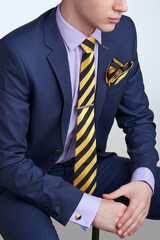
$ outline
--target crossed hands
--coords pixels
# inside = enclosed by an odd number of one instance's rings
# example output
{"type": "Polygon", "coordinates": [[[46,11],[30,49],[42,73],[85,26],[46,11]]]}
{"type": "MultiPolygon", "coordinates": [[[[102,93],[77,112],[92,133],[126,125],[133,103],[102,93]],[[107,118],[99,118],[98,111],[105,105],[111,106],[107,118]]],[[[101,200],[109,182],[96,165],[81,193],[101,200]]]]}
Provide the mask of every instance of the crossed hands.
{"type": "Polygon", "coordinates": [[[133,181],[121,187],[117,190],[109,194],[103,194],[103,198],[97,213],[92,223],[92,225],[98,228],[108,232],[116,233],[119,237],[123,238],[128,235],[130,236],[138,230],[138,229],[143,223],[149,211],[152,194],[152,190],[150,186],[146,182],[142,181],[133,181]],[[128,207],[123,204],[119,202],[116,202],[113,200],[122,196],[124,196],[130,199],[130,202],[128,207]]]}

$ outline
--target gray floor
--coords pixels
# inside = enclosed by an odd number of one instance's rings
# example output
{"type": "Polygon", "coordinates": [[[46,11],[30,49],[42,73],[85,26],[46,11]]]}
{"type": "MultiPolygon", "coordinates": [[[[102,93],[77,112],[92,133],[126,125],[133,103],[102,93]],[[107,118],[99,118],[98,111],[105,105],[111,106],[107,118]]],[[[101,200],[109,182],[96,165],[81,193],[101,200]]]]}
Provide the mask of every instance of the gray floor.
{"type": "MultiPolygon", "coordinates": [[[[55,224],[57,232],[58,232],[60,239],[61,240],[86,240],[90,240],[91,238],[91,227],[89,230],[85,231],[75,224],[71,223],[67,224],[67,226],[65,227],[54,221],[53,220],[53,224],[55,224]]],[[[157,240],[159,239],[160,225],[160,221],[145,220],[144,224],[143,225],[133,236],[124,238],[127,240],[157,240]]],[[[100,231],[100,240],[115,240],[122,239],[117,236],[117,235],[109,233],[102,231],[100,231]]],[[[0,240],[4,240],[3,239],[0,235],[0,240]]]]}
{"type": "MultiPolygon", "coordinates": [[[[91,238],[91,227],[89,230],[85,231],[75,224],[71,223],[70,223],[65,227],[61,226],[60,224],[56,224],[56,229],[59,234],[60,240],[66,240],[70,239],[74,240],[90,240],[91,238]]],[[[159,239],[160,225],[160,221],[145,220],[144,224],[143,225],[133,236],[124,238],[127,240],[157,240],[159,239]]],[[[117,236],[117,235],[109,233],[102,231],[100,231],[100,240],[115,240],[122,239],[117,236]]]]}
{"type": "MultiPolygon", "coordinates": [[[[70,223],[65,227],[61,226],[60,224],[56,224],[56,229],[59,234],[60,240],[76,239],[77,240],[87,240],[91,239],[91,227],[89,230],[85,231],[78,226],[72,223],[70,223]]],[[[129,240],[138,240],[142,239],[149,240],[157,240],[159,235],[158,232],[160,231],[158,231],[160,227],[160,221],[145,220],[144,225],[131,237],[127,237],[124,239],[129,240]]],[[[100,231],[100,240],[115,240],[120,239],[117,235],[109,233],[102,231],[100,231]]]]}

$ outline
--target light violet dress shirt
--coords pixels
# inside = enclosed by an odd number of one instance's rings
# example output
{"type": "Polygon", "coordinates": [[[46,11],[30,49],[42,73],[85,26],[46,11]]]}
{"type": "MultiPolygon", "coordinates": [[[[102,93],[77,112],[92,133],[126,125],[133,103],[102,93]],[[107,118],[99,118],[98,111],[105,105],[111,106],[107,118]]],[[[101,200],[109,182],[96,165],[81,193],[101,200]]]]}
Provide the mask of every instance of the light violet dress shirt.
{"type": "MultiPolygon", "coordinates": [[[[70,121],[67,135],[63,153],[62,153],[61,157],[57,160],[56,164],[65,162],[69,160],[75,156],[75,136],[76,138],[75,130],[76,126],[77,114],[75,106],[77,105],[78,94],[79,78],[81,60],[83,51],[80,45],[86,38],[87,36],[78,30],[73,27],[65,21],[61,14],[60,5],[58,5],[56,13],[56,19],[59,30],[66,48],[68,59],[72,91],[72,108],[70,121]]],[[[99,207],[102,198],[100,198],[84,193],[82,198],[74,212],[69,220],[78,224],[86,231],[91,225],[95,217],[99,207]],[[74,217],[79,213],[82,217],[79,221],[74,217]]],[[[138,180],[145,181],[151,186],[154,192],[154,185],[155,180],[153,175],[149,168],[141,167],[134,171],[131,180],[132,181],[138,180]]],[[[96,41],[94,50],[95,62],[95,86],[97,81],[97,74],[98,52],[98,45],[101,44],[101,31],[97,29],[89,36],[95,37],[96,41]]]]}

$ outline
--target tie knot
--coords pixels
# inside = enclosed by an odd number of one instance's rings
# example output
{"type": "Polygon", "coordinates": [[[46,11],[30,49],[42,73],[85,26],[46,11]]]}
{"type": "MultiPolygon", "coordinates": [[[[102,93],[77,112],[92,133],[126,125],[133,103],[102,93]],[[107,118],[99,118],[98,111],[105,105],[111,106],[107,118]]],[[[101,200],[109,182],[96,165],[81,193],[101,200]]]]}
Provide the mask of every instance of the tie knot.
{"type": "Polygon", "coordinates": [[[95,42],[95,38],[91,37],[87,37],[80,45],[85,52],[88,53],[92,53],[94,50],[95,42]]]}

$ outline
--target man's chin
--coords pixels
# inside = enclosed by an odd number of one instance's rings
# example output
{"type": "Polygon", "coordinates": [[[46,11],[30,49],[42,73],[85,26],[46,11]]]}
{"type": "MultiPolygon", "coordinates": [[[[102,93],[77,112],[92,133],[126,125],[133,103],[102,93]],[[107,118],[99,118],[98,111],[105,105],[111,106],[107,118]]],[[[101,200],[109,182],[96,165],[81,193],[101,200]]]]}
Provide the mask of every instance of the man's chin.
{"type": "Polygon", "coordinates": [[[112,32],[115,28],[116,24],[109,24],[106,26],[100,27],[99,30],[101,30],[103,32],[112,32]]]}

